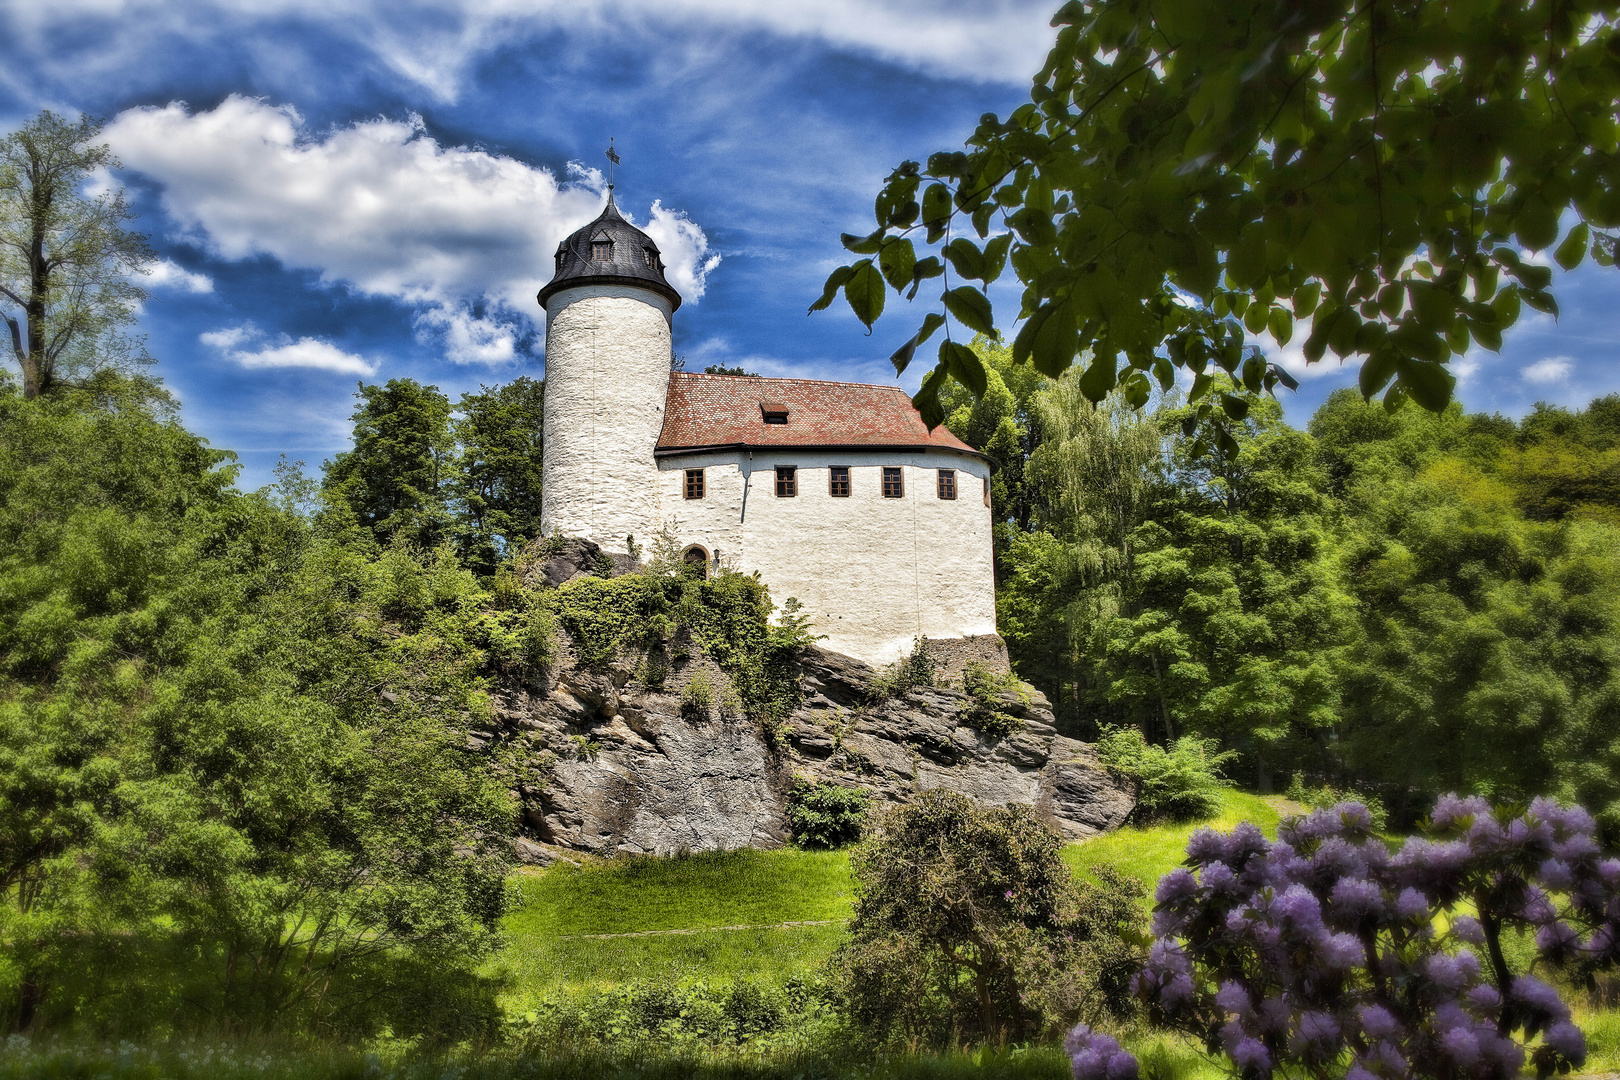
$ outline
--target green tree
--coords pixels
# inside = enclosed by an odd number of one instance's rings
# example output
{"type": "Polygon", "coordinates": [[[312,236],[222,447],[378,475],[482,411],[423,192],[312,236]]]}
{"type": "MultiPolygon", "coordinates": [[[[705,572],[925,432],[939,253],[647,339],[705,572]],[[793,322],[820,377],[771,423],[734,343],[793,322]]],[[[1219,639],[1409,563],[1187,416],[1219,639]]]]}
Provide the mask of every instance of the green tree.
{"type": "Polygon", "coordinates": [[[456,543],[465,565],[486,576],[494,573],[496,564],[540,533],[544,382],[521,377],[509,383],[462,396],[452,430],[458,446],[451,487],[456,511],[456,543]]]}
{"type": "MultiPolygon", "coordinates": [[[[924,281],[944,278],[938,306],[893,357],[901,371],[930,336],[951,320],[975,334],[1020,323],[1012,356],[1054,378],[1085,356],[1081,387],[1096,402],[1118,385],[1137,406],[1148,401],[1153,380],[1168,391],[1178,365],[1197,373],[1190,395],[1221,454],[1234,450],[1224,419],[1242,421],[1240,396],[1208,396],[1218,368],[1254,392],[1293,380],[1244,347],[1244,334],[1268,331],[1283,344],[1302,332],[1306,359],[1360,358],[1360,391],[1440,410],[1455,386],[1446,361],[1475,343],[1494,350],[1524,305],[1556,313],[1549,267],[1524,260],[1519,249],[1548,250],[1568,269],[1588,255],[1612,265],[1620,216],[1620,160],[1615,147],[1613,103],[1620,94],[1620,32],[1613,3],[1554,6],[1528,1],[1282,5],[1249,1],[1213,5],[1195,0],[1071,0],[1056,13],[1057,40],[1025,103],[1004,119],[987,113],[963,150],[900,164],[875,199],[876,230],[843,241],[861,260],[833,271],[813,311],[842,293],[868,327],[884,313],[886,286],[913,296],[924,281]],[[1010,265],[1023,290],[1014,318],[996,318],[986,289],[1010,265]]],[[[945,419],[937,394],[949,378],[984,393],[983,361],[947,334],[916,401],[931,424],[945,419]]]]}
{"type": "Polygon", "coordinates": [[[352,415],[354,448],[325,463],[324,493],[331,506],[344,508],[358,525],[384,545],[398,534],[424,547],[432,547],[448,536],[452,524],[447,504],[451,486],[453,444],[450,401],[434,386],[423,386],[410,378],[392,379],[382,386],[361,384],[356,395],[361,404],[352,415]]]}
{"type": "Polygon", "coordinates": [[[940,1045],[956,1040],[1025,1041],[1057,1033],[1081,1016],[1093,1019],[1126,1005],[1132,950],[1126,938],[1140,929],[1140,884],[1103,871],[1101,885],[1076,882],[1060,854],[1063,839],[1024,805],[982,809],[960,794],[936,788],[885,814],[851,859],[856,897],[848,938],[828,964],[842,1011],[868,1038],[940,1045]]]}
{"type": "MultiPolygon", "coordinates": [[[[1511,799],[1550,792],[1593,808],[1609,838],[1620,834],[1620,713],[1620,655],[1619,530],[1603,518],[1574,514],[1562,520],[1536,521],[1525,516],[1517,447],[1455,409],[1436,417],[1395,415],[1344,394],[1325,403],[1311,423],[1330,458],[1351,463],[1344,482],[1350,526],[1345,552],[1347,587],[1356,601],[1358,629],[1341,661],[1340,753],[1351,777],[1385,789],[1396,815],[1410,817],[1436,792],[1459,789],[1511,799]]],[[[1549,417],[1527,418],[1525,427],[1545,437],[1549,417]]]]}
{"type": "Polygon", "coordinates": [[[121,167],[106,145],[96,142],[103,125],[87,117],[73,123],[46,110],[0,142],[0,313],[10,330],[15,361],[21,369],[23,397],[33,398],[64,382],[80,382],[104,367],[128,372],[151,361],[141,342],[124,332],[134,321],[147,293],[130,279],[148,268],[154,256],[142,235],[129,231],[124,224],[134,217],[120,188],[87,195],[86,188],[97,174],[121,167]]]}
{"type": "Polygon", "coordinates": [[[133,398],[106,409],[89,394],[66,390],[34,401],[0,392],[0,952],[0,992],[13,1026],[82,1008],[119,1031],[152,1024],[280,1025],[455,1034],[455,996],[478,996],[472,968],[494,943],[515,820],[513,758],[467,752],[469,727],[489,721],[488,678],[523,657],[531,603],[520,586],[496,604],[446,550],[417,555],[401,543],[383,552],[318,538],[302,515],[234,490],[232,460],[133,398]],[[400,1013],[413,994],[438,1001],[445,1015],[400,1013]]]}
{"type": "Polygon", "coordinates": [[[1161,478],[1163,448],[1158,423],[1130,408],[1116,393],[1098,406],[1088,400],[1071,374],[1031,397],[1031,424],[1042,436],[1025,467],[1025,483],[1033,517],[1031,531],[1010,533],[999,565],[998,622],[1020,673],[1046,690],[1066,728],[1094,717],[1100,696],[1100,671],[1092,652],[1099,626],[1118,615],[1131,592],[1135,555],[1133,536],[1145,520],[1161,478]]]}
{"type": "Polygon", "coordinates": [[[1174,427],[1192,419],[1192,433],[1173,442],[1162,500],[1132,537],[1135,565],[1121,612],[1102,630],[1108,698],[1138,725],[1162,724],[1167,743],[1184,731],[1217,737],[1251,762],[1264,789],[1277,765],[1320,759],[1338,714],[1337,656],[1352,628],[1350,601],[1339,580],[1336,509],[1330,502],[1312,438],[1285,425],[1276,401],[1264,397],[1256,401],[1241,424],[1230,424],[1237,451],[1220,457],[1197,453],[1198,413],[1189,406],[1165,411],[1163,420],[1174,427]]]}

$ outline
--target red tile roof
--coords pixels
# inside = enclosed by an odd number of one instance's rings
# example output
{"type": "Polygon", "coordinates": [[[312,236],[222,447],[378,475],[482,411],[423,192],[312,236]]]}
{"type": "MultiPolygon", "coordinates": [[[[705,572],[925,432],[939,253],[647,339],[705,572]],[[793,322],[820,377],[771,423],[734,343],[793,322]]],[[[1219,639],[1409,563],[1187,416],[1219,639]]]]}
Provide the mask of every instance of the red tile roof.
{"type": "Polygon", "coordinates": [[[829,448],[887,447],[937,450],[981,456],[942,425],[930,432],[905,392],[897,387],[824,381],[671,372],[664,423],[657,450],[662,453],[722,446],[829,448]],[[784,406],[789,414],[785,424],[765,424],[760,403],[784,406]]]}

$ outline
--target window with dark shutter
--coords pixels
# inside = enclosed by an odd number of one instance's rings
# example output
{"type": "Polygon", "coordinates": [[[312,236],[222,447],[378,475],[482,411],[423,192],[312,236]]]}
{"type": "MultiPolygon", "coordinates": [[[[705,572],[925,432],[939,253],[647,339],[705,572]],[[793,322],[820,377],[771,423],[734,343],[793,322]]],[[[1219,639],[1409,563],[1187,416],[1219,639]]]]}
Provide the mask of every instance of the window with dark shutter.
{"type": "Polygon", "coordinates": [[[904,494],[903,477],[902,469],[898,467],[884,467],[882,471],[882,495],[886,498],[902,498],[904,494]]]}
{"type": "Polygon", "coordinates": [[[684,497],[689,500],[703,499],[705,495],[704,476],[704,469],[685,469],[685,476],[684,497]]]}
{"type": "Polygon", "coordinates": [[[846,466],[832,466],[829,471],[829,494],[836,498],[848,498],[851,492],[850,477],[850,468],[846,466]]]}
{"type": "Polygon", "coordinates": [[[937,490],[938,498],[942,500],[955,500],[957,496],[956,473],[953,469],[938,469],[937,490]]]}
{"type": "Polygon", "coordinates": [[[781,497],[796,497],[796,467],[788,467],[776,467],[775,471],[776,477],[776,496],[781,497]]]}

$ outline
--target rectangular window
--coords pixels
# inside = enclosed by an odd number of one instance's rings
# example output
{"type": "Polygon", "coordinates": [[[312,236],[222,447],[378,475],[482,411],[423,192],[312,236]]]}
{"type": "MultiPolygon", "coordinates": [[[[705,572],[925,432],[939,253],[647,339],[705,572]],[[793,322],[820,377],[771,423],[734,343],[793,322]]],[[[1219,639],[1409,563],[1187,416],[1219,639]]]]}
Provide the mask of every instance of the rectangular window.
{"type": "Polygon", "coordinates": [[[990,507],[992,503],[991,494],[991,485],[988,477],[983,479],[983,502],[986,507],[990,507]]]}
{"type": "Polygon", "coordinates": [[[953,500],[957,499],[956,471],[951,469],[938,469],[937,490],[938,498],[944,500],[953,500]]]}
{"type": "Polygon", "coordinates": [[[900,498],[904,496],[903,476],[901,467],[884,467],[882,471],[882,495],[886,498],[900,498]]]}
{"type": "Polygon", "coordinates": [[[849,497],[851,493],[850,476],[850,468],[846,466],[832,466],[829,471],[829,493],[832,497],[841,498],[849,497]]]}
{"type": "Polygon", "coordinates": [[[779,467],[775,468],[776,478],[776,496],[781,497],[796,497],[796,467],[779,467]]]}
{"type": "Polygon", "coordinates": [[[705,494],[704,477],[704,469],[685,469],[685,476],[684,497],[689,500],[703,499],[705,494]]]}

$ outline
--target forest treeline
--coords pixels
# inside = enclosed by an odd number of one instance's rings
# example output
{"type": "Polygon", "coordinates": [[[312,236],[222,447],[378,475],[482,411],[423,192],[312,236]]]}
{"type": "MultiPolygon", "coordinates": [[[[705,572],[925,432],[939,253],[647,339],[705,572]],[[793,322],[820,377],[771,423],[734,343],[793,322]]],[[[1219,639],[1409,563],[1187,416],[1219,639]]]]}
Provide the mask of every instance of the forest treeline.
{"type": "MultiPolygon", "coordinates": [[[[451,401],[408,378],[358,390],[353,445],[312,478],[287,462],[264,490],[240,491],[234,457],[187,431],[161,388],[110,370],[30,399],[0,379],[0,896],[4,901],[0,986],[10,1028],[67,1019],[115,1030],[174,1021],[464,1039],[499,1023],[494,986],[476,974],[497,943],[521,788],[544,785],[544,764],[486,739],[493,691],[547,659],[556,615],[513,567],[538,531],[542,383],[524,378],[451,401]]],[[[1620,821],[1620,592],[1620,398],[1604,398],[1577,412],[1542,407],[1522,419],[1370,406],[1348,391],[1332,395],[1302,432],[1285,424],[1275,400],[1250,395],[1235,454],[1198,455],[1199,420],[1171,396],[1142,412],[1112,399],[1094,407],[1069,380],[1043,381],[980,341],[992,374],[985,396],[955,402],[950,426],[1000,464],[993,482],[1000,619],[1020,675],[1050,695],[1067,730],[1084,737],[1134,728],[1161,745],[1191,735],[1217,740],[1245,781],[1279,786],[1288,778],[1372,792],[1409,819],[1440,791],[1481,792],[1509,801],[1547,792],[1594,807],[1612,838],[1620,821]]]]}
{"type": "Polygon", "coordinates": [[[1603,397],[1579,412],[1541,405],[1519,422],[1451,407],[1438,414],[1409,407],[1391,412],[1347,389],[1332,393],[1302,432],[1286,424],[1275,399],[1248,395],[1245,418],[1225,425],[1238,444],[1222,456],[1201,452],[1214,437],[1174,394],[1139,412],[1115,396],[1094,407],[1070,377],[1053,384],[981,339],[975,347],[991,371],[986,395],[950,401],[949,426],[999,463],[994,483],[999,624],[1020,675],[1049,694],[1066,729],[1085,738],[1112,726],[1135,726],[1157,743],[1193,733],[1239,754],[1237,778],[1265,789],[1291,779],[1373,793],[1408,822],[1440,792],[1454,790],[1517,799],[1544,793],[1582,802],[1599,814],[1609,838],[1620,834],[1620,399],[1603,397]]]}

